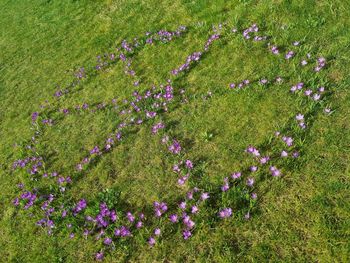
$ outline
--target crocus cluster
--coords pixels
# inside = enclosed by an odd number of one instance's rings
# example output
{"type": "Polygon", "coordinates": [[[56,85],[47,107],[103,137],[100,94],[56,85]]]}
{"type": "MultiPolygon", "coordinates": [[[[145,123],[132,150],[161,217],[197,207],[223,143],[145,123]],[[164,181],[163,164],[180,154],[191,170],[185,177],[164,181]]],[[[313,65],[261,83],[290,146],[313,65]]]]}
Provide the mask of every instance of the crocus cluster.
{"type": "Polygon", "coordinates": [[[177,75],[182,72],[189,69],[191,64],[194,62],[198,62],[200,59],[202,55],[202,52],[194,52],[194,53],[188,56],[185,63],[177,68],[177,69],[172,70],[172,74],[175,75],[177,75]]]}

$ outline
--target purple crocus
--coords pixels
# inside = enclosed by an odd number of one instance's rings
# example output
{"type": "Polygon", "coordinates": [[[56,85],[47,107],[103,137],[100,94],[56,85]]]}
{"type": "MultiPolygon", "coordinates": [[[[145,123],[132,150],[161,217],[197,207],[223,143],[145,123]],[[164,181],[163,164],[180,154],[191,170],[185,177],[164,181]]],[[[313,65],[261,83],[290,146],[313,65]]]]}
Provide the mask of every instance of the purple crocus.
{"type": "Polygon", "coordinates": [[[183,236],[184,240],[186,240],[190,238],[192,234],[191,234],[190,230],[187,229],[183,231],[183,236]]]}
{"type": "Polygon", "coordinates": [[[221,210],[220,209],[219,214],[218,212],[220,218],[227,218],[231,216],[232,216],[232,209],[230,208],[225,208],[221,210]]]}

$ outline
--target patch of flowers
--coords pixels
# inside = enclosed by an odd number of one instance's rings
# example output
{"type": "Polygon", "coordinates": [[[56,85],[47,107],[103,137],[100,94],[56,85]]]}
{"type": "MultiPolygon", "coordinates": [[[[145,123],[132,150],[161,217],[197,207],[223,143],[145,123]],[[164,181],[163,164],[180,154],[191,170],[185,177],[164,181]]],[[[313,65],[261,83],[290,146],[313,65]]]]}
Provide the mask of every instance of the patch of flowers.
{"type": "MultiPolygon", "coordinates": [[[[184,240],[190,239],[203,218],[214,218],[220,220],[228,220],[239,217],[245,220],[249,220],[260,195],[258,189],[260,178],[264,176],[276,179],[285,176],[288,167],[287,162],[299,157],[300,137],[308,127],[305,123],[305,116],[309,116],[309,111],[298,112],[290,122],[287,130],[275,134],[265,149],[251,145],[244,150],[250,165],[242,165],[241,169],[229,175],[223,175],[223,182],[210,188],[215,190],[209,191],[202,187],[200,179],[196,179],[197,166],[195,160],[186,157],[186,146],[180,138],[175,137],[166,129],[167,125],[163,118],[171,110],[173,105],[184,101],[184,90],[178,90],[175,83],[181,72],[193,70],[200,61],[204,53],[210,53],[214,41],[220,41],[226,34],[239,31],[235,29],[230,31],[220,24],[212,33],[204,45],[204,49],[189,55],[184,63],[172,71],[168,80],[162,85],[152,87],[142,92],[135,90],[130,97],[122,99],[112,99],[110,103],[100,102],[94,107],[85,102],[72,107],[64,107],[57,110],[60,118],[82,112],[93,113],[111,108],[117,113],[115,130],[103,139],[103,143],[95,146],[86,151],[69,176],[64,176],[55,171],[50,172],[46,170],[44,160],[35,147],[39,133],[35,133],[26,149],[27,155],[13,162],[13,170],[25,169],[29,180],[29,189],[22,183],[18,184],[19,194],[13,200],[14,205],[25,210],[39,208],[43,217],[35,224],[46,229],[49,234],[57,233],[65,225],[69,232],[69,237],[74,238],[76,234],[92,237],[101,244],[100,250],[96,252],[95,259],[101,262],[107,252],[114,249],[115,243],[131,239],[139,233],[147,233],[145,241],[150,247],[154,247],[166,231],[167,227],[178,227],[184,240]],[[86,196],[74,201],[67,201],[60,203],[63,195],[68,193],[76,175],[88,170],[93,161],[97,162],[121,143],[131,128],[136,128],[142,125],[149,128],[149,133],[159,137],[159,141],[166,149],[166,153],[176,160],[170,166],[176,175],[177,185],[183,189],[190,189],[177,204],[164,201],[154,201],[147,211],[132,211],[102,199],[91,203],[86,196]],[[43,178],[54,180],[49,194],[34,184],[43,178]],[[236,190],[243,208],[230,207],[227,203],[234,205],[230,196],[236,190]],[[215,199],[216,207],[209,207],[208,199],[215,199]],[[300,128],[296,131],[292,129],[295,120],[300,128]],[[207,208],[215,213],[202,215],[207,208]],[[221,200],[228,200],[225,204],[221,200]],[[74,231],[70,229],[84,229],[74,231]]],[[[133,39],[132,43],[124,40],[116,50],[97,57],[97,63],[92,68],[80,67],[74,74],[74,80],[65,88],[59,88],[54,95],[57,100],[74,90],[77,85],[81,85],[92,75],[109,68],[119,61],[125,64],[125,73],[133,78],[135,87],[140,85],[132,66],[133,56],[146,45],[165,44],[181,36],[187,29],[181,25],[176,31],[161,30],[155,33],[147,33],[143,39],[133,39]]],[[[304,104],[317,105],[324,99],[320,96],[327,91],[322,85],[316,90],[303,82],[298,82],[289,89],[292,94],[299,94],[301,98],[310,98],[304,104]]],[[[32,127],[40,127],[44,130],[46,125],[52,125],[61,119],[52,119],[50,114],[42,114],[44,110],[35,112],[30,116],[32,127]]],[[[229,88],[240,90],[254,83],[265,85],[269,83],[282,84],[283,78],[278,76],[273,80],[262,77],[253,82],[248,79],[238,82],[229,84],[229,88]]],[[[257,25],[253,24],[241,32],[245,40],[264,41],[268,36],[258,35],[259,29],[257,25]]],[[[318,72],[326,66],[326,58],[318,57],[314,71],[318,72]]],[[[268,44],[270,51],[277,56],[280,52],[276,45],[268,44]]],[[[289,60],[296,56],[296,51],[289,50],[284,57],[289,60]]],[[[330,115],[331,109],[327,107],[324,112],[330,115]]],[[[299,46],[299,42],[295,41],[293,47],[299,46]]],[[[210,92],[205,98],[213,96],[210,92]]]]}

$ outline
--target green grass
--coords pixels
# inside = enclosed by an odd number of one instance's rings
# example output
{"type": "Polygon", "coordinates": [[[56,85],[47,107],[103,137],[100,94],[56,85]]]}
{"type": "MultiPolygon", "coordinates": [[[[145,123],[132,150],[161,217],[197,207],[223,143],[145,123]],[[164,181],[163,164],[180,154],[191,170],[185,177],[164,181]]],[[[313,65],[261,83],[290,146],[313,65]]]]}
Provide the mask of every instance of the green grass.
{"type": "MultiPolygon", "coordinates": [[[[148,31],[173,30],[180,25],[187,25],[189,29],[185,35],[165,45],[148,46],[140,50],[133,61],[133,67],[142,81],[139,89],[144,90],[154,83],[158,85],[168,78],[171,70],[183,63],[189,54],[202,49],[212,25],[225,21],[242,29],[256,22],[264,33],[273,36],[271,42],[286,47],[296,40],[301,40],[300,54],[324,55],[329,62],[328,68],[320,74],[318,80],[326,82],[332,93],[327,101],[334,111],[330,116],[315,112],[310,117],[312,124],[308,129],[301,144],[301,156],[296,164],[287,164],[284,177],[261,180],[257,189],[259,201],[250,221],[234,220],[213,222],[207,218],[200,222],[190,240],[183,242],[180,233],[166,236],[151,250],[142,238],[138,238],[126,247],[120,246],[106,257],[106,262],[138,261],[143,262],[348,262],[350,255],[350,100],[349,83],[350,37],[347,1],[198,1],[1,1],[0,6],[0,138],[0,252],[2,262],[91,262],[100,245],[91,238],[87,240],[79,237],[70,240],[66,229],[51,237],[34,225],[40,213],[28,216],[30,212],[15,209],[10,202],[18,194],[17,183],[23,181],[31,184],[24,173],[12,172],[12,162],[21,157],[21,147],[17,146],[31,138],[30,115],[47,99],[61,109],[86,102],[90,104],[110,101],[113,97],[126,98],[134,89],[131,78],[124,74],[124,66],[119,63],[107,70],[83,81],[80,91],[57,102],[53,97],[57,85],[68,83],[74,70],[81,66],[92,67],[97,55],[109,52],[124,39],[132,40],[148,31]]],[[[243,151],[248,144],[264,145],[270,136],[306,107],[288,92],[290,86],[299,81],[312,79],[311,65],[301,71],[295,62],[282,63],[283,59],[272,56],[258,43],[247,42],[238,37],[231,36],[213,43],[209,53],[176,83],[177,87],[186,89],[189,103],[174,105],[172,111],[164,117],[165,123],[172,123],[169,132],[185,142],[186,156],[197,163],[202,186],[215,188],[219,186],[223,178],[248,162],[243,151]],[[227,90],[229,82],[264,77],[271,78],[277,75],[286,77],[285,83],[264,88],[257,85],[238,92],[227,90]],[[210,90],[214,95],[206,101],[202,98],[210,90]]],[[[159,144],[159,136],[151,136],[149,124],[126,138],[121,145],[105,156],[71,187],[69,195],[74,200],[83,197],[93,202],[105,188],[122,188],[121,199],[130,207],[142,207],[147,209],[154,200],[177,200],[187,190],[176,186],[176,176],[170,169],[175,160],[159,144]]],[[[40,149],[45,152],[49,168],[68,175],[91,148],[104,140],[116,125],[116,112],[109,108],[100,112],[69,115],[54,126],[47,128],[40,140],[40,149]]]]}

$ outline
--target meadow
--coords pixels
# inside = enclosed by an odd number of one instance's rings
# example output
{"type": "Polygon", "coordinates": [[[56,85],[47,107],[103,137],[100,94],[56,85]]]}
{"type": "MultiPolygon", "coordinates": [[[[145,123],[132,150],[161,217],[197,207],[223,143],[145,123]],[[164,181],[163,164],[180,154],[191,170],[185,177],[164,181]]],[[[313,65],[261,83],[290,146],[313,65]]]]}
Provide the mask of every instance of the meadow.
{"type": "Polygon", "coordinates": [[[271,1],[136,1],[105,1],[0,0],[0,37],[0,262],[331,262],[350,262],[350,99],[349,84],[350,38],[349,1],[271,1]]]}

